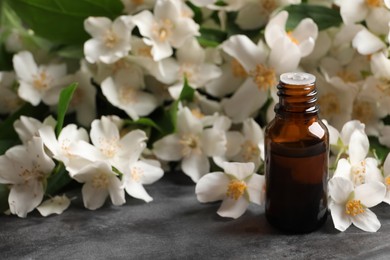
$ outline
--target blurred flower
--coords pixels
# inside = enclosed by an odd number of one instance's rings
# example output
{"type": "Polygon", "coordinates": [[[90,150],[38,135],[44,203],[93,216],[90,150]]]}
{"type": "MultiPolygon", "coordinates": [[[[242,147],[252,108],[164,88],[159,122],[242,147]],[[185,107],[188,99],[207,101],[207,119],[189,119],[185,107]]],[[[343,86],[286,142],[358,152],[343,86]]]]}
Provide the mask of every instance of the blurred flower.
{"type": "Polygon", "coordinates": [[[0,114],[6,114],[15,112],[18,109],[24,104],[23,100],[18,96],[17,92],[15,74],[14,72],[8,72],[2,71],[4,72],[0,72],[0,114]]]}
{"type": "Polygon", "coordinates": [[[258,28],[265,25],[268,21],[272,13],[279,8],[292,4],[299,4],[302,0],[257,0],[259,1],[251,0],[246,0],[241,4],[242,8],[238,12],[237,19],[236,17],[236,22],[242,29],[249,30],[258,28]]]}
{"type": "Polygon", "coordinates": [[[47,126],[53,129],[54,129],[55,126],[57,122],[50,116],[43,121],[45,122],[42,122],[32,117],[22,116],[21,115],[19,119],[15,120],[15,121],[13,125],[15,130],[23,144],[25,144],[35,137],[39,137],[40,136],[39,131],[39,129],[45,126],[47,126]]]}
{"type": "Polygon", "coordinates": [[[128,14],[134,14],[140,11],[147,9],[153,9],[154,6],[156,1],[154,0],[121,0],[124,6],[124,11],[128,14]]]}
{"type": "Polygon", "coordinates": [[[340,9],[340,13],[344,23],[348,25],[348,24],[360,22],[364,20],[367,24],[368,28],[374,32],[380,34],[388,33],[388,22],[390,19],[390,11],[386,8],[390,8],[389,0],[360,0],[356,1],[344,0],[339,0],[340,9]]]}
{"type": "Polygon", "coordinates": [[[353,183],[349,180],[341,177],[334,177],[329,182],[329,192],[331,199],[329,206],[334,224],[335,228],[341,231],[345,231],[352,223],[357,227],[368,232],[375,232],[382,226],[376,216],[369,208],[375,206],[383,201],[386,191],[386,187],[380,182],[373,182],[364,184],[354,187],[353,183]]]}
{"type": "Polygon", "coordinates": [[[13,56],[13,65],[19,82],[18,95],[24,100],[36,106],[42,101],[48,105],[53,105],[57,103],[60,92],[62,88],[61,80],[66,74],[66,64],[54,64],[38,66],[35,62],[31,53],[27,51],[23,51],[13,56]]]}
{"type": "Polygon", "coordinates": [[[224,172],[215,172],[209,173],[203,176],[196,185],[195,192],[199,201],[203,203],[223,200],[221,207],[219,208],[217,212],[220,216],[225,217],[237,218],[244,214],[250,202],[260,205],[262,204],[264,197],[265,181],[263,176],[254,173],[254,163],[229,163],[225,162],[223,165],[224,172]]]}
{"type": "MultiPolygon", "coordinates": [[[[365,55],[369,55],[379,51],[382,50],[386,49],[386,46],[384,42],[377,36],[372,33],[368,30],[364,28],[356,34],[352,42],[353,46],[360,54],[365,55]]],[[[390,12],[389,10],[389,14],[390,16],[390,12]]]]}
{"type": "Polygon", "coordinates": [[[42,140],[38,137],[33,137],[25,146],[23,145],[15,146],[7,150],[5,155],[0,156],[0,183],[10,184],[10,191],[8,200],[11,213],[19,216],[20,217],[26,217],[28,213],[35,209],[42,201],[46,184],[47,178],[55,167],[55,165],[51,158],[45,153],[42,140]]]}
{"type": "Polygon", "coordinates": [[[128,55],[131,48],[130,42],[131,36],[131,32],[134,26],[129,16],[121,16],[112,21],[105,17],[90,17],[85,20],[84,25],[85,29],[93,38],[85,42],[84,47],[84,51],[86,60],[91,63],[95,63],[98,61],[111,64],[128,55]]]}

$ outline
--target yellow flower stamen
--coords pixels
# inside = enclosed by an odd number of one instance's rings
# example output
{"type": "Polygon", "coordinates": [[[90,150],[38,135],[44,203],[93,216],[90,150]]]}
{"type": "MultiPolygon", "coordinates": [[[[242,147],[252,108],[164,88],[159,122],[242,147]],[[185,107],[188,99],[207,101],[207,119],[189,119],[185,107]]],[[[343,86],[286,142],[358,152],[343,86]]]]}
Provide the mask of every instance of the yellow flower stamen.
{"type": "Polygon", "coordinates": [[[107,174],[103,173],[100,173],[96,175],[95,174],[92,180],[92,186],[97,189],[102,189],[107,188],[109,184],[109,180],[107,174]]]}
{"type": "Polygon", "coordinates": [[[390,176],[387,176],[385,179],[385,183],[389,190],[390,188],[390,176]]]}
{"type": "Polygon", "coordinates": [[[132,167],[131,169],[131,173],[130,173],[133,180],[137,182],[139,182],[144,174],[144,172],[141,168],[137,167],[132,167]]]}
{"type": "Polygon", "coordinates": [[[245,192],[247,188],[246,182],[235,179],[234,179],[230,181],[228,187],[226,194],[226,196],[232,198],[230,199],[238,200],[245,192]]]}
{"type": "Polygon", "coordinates": [[[234,58],[231,62],[231,68],[233,76],[237,78],[245,78],[249,75],[248,74],[242,65],[235,59],[234,58]]]}
{"type": "Polygon", "coordinates": [[[170,36],[173,28],[173,24],[171,20],[169,19],[164,19],[164,20],[159,23],[161,24],[155,24],[153,27],[152,31],[153,33],[160,42],[163,42],[167,40],[170,36]]]}
{"type": "Polygon", "coordinates": [[[255,69],[250,72],[249,74],[253,79],[256,84],[260,90],[266,90],[276,85],[276,79],[275,70],[266,66],[262,64],[257,64],[255,69]]]}
{"type": "Polygon", "coordinates": [[[138,94],[137,90],[130,86],[123,86],[119,91],[119,98],[121,102],[127,104],[136,102],[138,98],[138,94]]]}
{"type": "Polygon", "coordinates": [[[192,116],[193,114],[196,118],[201,119],[205,116],[204,115],[200,110],[199,108],[193,108],[195,109],[191,109],[192,116]]]}
{"type": "Polygon", "coordinates": [[[107,48],[112,48],[118,43],[119,39],[119,38],[116,33],[111,30],[107,30],[105,33],[104,38],[104,43],[107,48]]]}
{"type": "Polygon", "coordinates": [[[357,215],[365,212],[365,210],[362,204],[361,204],[360,200],[349,200],[346,205],[345,208],[345,213],[352,216],[356,216],[357,215]]]}
{"type": "Polygon", "coordinates": [[[297,45],[299,44],[299,40],[294,37],[291,31],[290,31],[286,33],[288,34],[287,35],[292,42],[297,45]]]}
{"type": "Polygon", "coordinates": [[[252,142],[248,140],[241,145],[241,147],[242,155],[244,160],[248,162],[253,160],[254,159],[259,157],[260,155],[260,151],[257,145],[252,142]]]}
{"type": "Polygon", "coordinates": [[[327,93],[319,98],[318,101],[319,106],[321,110],[321,114],[326,118],[329,118],[334,115],[338,115],[340,113],[341,109],[339,99],[335,93],[327,93]]]}
{"type": "Polygon", "coordinates": [[[109,158],[110,158],[114,157],[117,152],[118,147],[119,149],[118,140],[119,142],[118,138],[114,138],[108,139],[101,138],[99,141],[100,146],[100,150],[103,154],[109,158]]]}
{"type": "Polygon", "coordinates": [[[358,164],[353,166],[351,170],[352,174],[352,179],[355,185],[359,185],[364,183],[365,182],[366,168],[366,161],[364,160],[358,164]]]}
{"type": "Polygon", "coordinates": [[[38,75],[34,75],[33,78],[33,86],[38,90],[46,90],[49,86],[48,84],[49,78],[46,73],[46,72],[42,71],[44,72],[39,73],[38,75]]]}
{"type": "Polygon", "coordinates": [[[275,0],[261,0],[260,5],[264,11],[269,14],[273,12],[278,6],[275,0]]]}
{"type": "Polygon", "coordinates": [[[195,150],[195,149],[199,150],[199,137],[193,134],[186,134],[181,137],[179,142],[183,145],[183,147],[182,154],[185,156],[191,153],[191,151],[195,150]]]}
{"type": "Polygon", "coordinates": [[[366,124],[370,122],[374,117],[374,113],[373,108],[371,103],[367,101],[356,101],[353,105],[352,119],[356,119],[361,121],[361,122],[366,124]]]}
{"type": "Polygon", "coordinates": [[[338,72],[337,71],[337,76],[341,78],[343,81],[347,83],[356,82],[357,80],[356,76],[352,73],[346,70],[342,70],[338,72]]]}
{"type": "Polygon", "coordinates": [[[384,4],[383,0],[365,0],[366,4],[370,7],[380,7],[384,5],[384,4]]]}

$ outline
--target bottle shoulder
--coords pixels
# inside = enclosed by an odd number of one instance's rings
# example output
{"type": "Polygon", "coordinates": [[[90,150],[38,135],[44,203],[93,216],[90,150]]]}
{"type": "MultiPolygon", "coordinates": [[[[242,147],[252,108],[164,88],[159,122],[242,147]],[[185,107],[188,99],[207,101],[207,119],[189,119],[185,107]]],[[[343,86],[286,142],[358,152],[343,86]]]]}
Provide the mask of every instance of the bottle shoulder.
{"type": "Polygon", "coordinates": [[[265,136],[269,139],[274,142],[282,143],[289,142],[287,143],[299,142],[305,140],[313,142],[328,141],[329,136],[328,131],[324,123],[316,115],[315,117],[305,118],[291,118],[275,117],[267,126],[265,130],[265,136]]]}

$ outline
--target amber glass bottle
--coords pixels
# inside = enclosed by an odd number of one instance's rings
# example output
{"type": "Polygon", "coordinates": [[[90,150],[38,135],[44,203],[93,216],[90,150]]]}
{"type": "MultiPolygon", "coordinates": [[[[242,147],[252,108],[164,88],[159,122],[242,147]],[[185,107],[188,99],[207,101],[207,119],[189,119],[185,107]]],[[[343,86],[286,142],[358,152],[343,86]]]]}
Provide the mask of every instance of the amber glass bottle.
{"type": "Polygon", "coordinates": [[[318,116],[319,109],[316,103],[317,99],[314,76],[306,73],[286,73],[281,75],[278,90],[279,102],[275,107],[275,118],[270,122],[265,131],[265,158],[266,198],[265,211],[267,220],[276,227],[285,231],[295,233],[303,233],[313,231],[326,221],[327,213],[327,187],[329,146],[327,129],[318,116]]]}

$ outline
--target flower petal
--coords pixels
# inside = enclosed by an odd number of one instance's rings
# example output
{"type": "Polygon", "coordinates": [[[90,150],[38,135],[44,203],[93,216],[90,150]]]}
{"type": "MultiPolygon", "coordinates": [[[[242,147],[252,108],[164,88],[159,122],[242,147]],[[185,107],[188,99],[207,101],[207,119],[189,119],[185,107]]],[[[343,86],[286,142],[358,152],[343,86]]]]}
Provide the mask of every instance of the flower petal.
{"type": "Polygon", "coordinates": [[[386,187],[383,183],[379,182],[372,182],[368,183],[362,184],[355,188],[355,194],[354,199],[356,200],[360,200],[363,205],[368,208],[374,207],[375,206],[382,202],[386,194],[386,187]]]}
{"type": "Polygon", "coordinates": [[[191,151],[191,153],[187,156],[183,158],[181,165],[182,171],[192,179],[195,183],[204,175],[209,172],[210,168],[210,164],[208,159],[206,155],[201,154],[196,151],[191,151]]]}
{"type": "Polygon", "coordinates": [[[353,47],[356,48],[359,53],[363,55],[369,55],[374,53],[382,49],[386,48],[386,45],[375,35],[366,29],[362,30],[356,34],[352,42],[353,47]]]}
{"type": "Polygon", "coordinates": [[[357,227],[364,231],[369,232],[376,232],[381,226],[381,225],[377,217],[371,210],[367,209],[366,208],[364,212],[352,217],[352,223],[357,227]]]}
{"type": "Polygon", "coordinates": [[[201,120],[200,120],[194,116],[188,107],[184,107],[184,108],[180,110],[177,114],[177,129],[178,133],[182,133],[186,134],[189,133],[193,133],[197,134],[201,132],[202,132],[203,126],[201,120]]]}
{"type": "Polygon", "coordinates": [[[160,139],[153,144],[153,151],[156,156],[160,159],[168,161],[177,161],[181,159],[183,155],[182,154],[183,146],[181,145],[179,136],[176,134],[172,134],[164,137],[160,139]]]}
{"type": "Polygon", "coordinates": [[[13,185],[10,191],[8,200],[10,208],[11,213],[23,218],[27,216],[27,214],[37,207],[42,201],[44,195],[43,184],[37,181],[31,181],[27,184],[21,184],[13,185]]]}
{"type": "Polygon", "coordinates": [[[109,193],[112,203],[117,206],[123,205],[126,201],[125,200],[125,196],[124,189],[122,186],[121,182],[116,175],[112,174],[109,179],[108,193],[109,193]]]}
{"type": "Polygon", "coordinates": [[[56,196],[45,201],[39,206],[37,208],[41,215],[45,217],[50,215],[53,214],[60,214],[68,208],[70,204],[71,203],[69,198],[64,194],[63,196],[56,196]]]}
{"type": "Polygon", "coordinates": [[[152,164],[152,162],[157,162],[159,166],[159,162],[155,160],[141,160],[132,165],[134,166],[132,167],[138,167],[143,170],[143,174],[141,177],[141,183],[145,185],[151,184],[155,182],[161,178],[164,174],[164,172],[161,167],[152,164]]]}
{"type": "Polygon", "coordinates": [[[369,140],[367,136],[364,132],[360,131],[354,131],[351,136],[349,143],[349,147],[348,149],[350,160],[352,165],[354,165],[364,160],[368,153],[369,149],[369,140]]]}
{"type": "Polygon", "coordinates": [[[13,56],[13,66],[16,73],[18,77],[24,81],[25,81],[29,82],[33,80],[33,75],[37,74],[38,72],[38,67],[34,60],[34,59],[31,53],[27,51],[23,51],[13,56]]]}
{"type": "Polygon", "coordinates": [[[97,38],[101,38],[107,30],[109,30],[112,24],[111,20],[105,17],[88,17],[84,22],[84,27],[85,29],[92,37],[97,38]]]}
{"type": "Polygon", "coordinates": [[[227,143],[226,137],[223,131],[220,131],[213,128],[208,128],[210,129],[205,129],[202,134],[201,140],[202,144],[202,148],[204,152],[207,156],[221,156],[225,154],[226,150],[226,141],[227,143]]]}
{"type": "Polygon", "coordinates": [[[264,201],[265,197],[265,179],[263,175],[255,174],[253,174],[247,183],[247,190],[249,197],[250,202],[252,202],[258,205],[262,205],[264,201]]]}
{"type": "Polygon", "coordinates": [[[148,203],[149,202],[153,201],[153,198],[147,193],[145,189],[142,185],[141,183],[133,181],[129,178],[127,179],[129,180],[125,182],[125,189],[127,193],[128,194],[133,197],[139,199],[143,200],[148,203]]]}
{"type": "Polygon", "coordinates": [[[329,208],[330,209],[332,218],[335,228],[341,231],[344,231],[351,225],[352,221],[351,220],[345,212],[345,206],[343,203],[342,205],[334,203],[330,203],[329,208]]]}
{"type": "Polygon", "coordinates": [[[94,187],[93,186],[91,182],[88,182],[83,185],[82,189],[82,193],[84,205],[87,209],[94,210],[98,209],[98,208],[102,207],[105,202],[108,195],[108,191],[105,189],[98,189],[94,187]]]}
{"type": "Polygon", "coordinates": [[[353,183],[348,179],[341,177],[333,177],[328,183],[329,194],[334,201],[338,204],[342,204],[344,205],[348,199],[351,193],[354,189],[353,183]]]}
{"type": "Polygon", "coordinates": [[[246,163],[241,163],[235,162],[229,163],[231,162],[225,162],[223,165],[224,172],[235,177],[239,180],[243,180],[247,177],[254,173],[255,166],[252,162],[246,163]]]}
{"type": "Polygon", "coordinates": [[[214,173],[209,173],[205,175],[200,179],[196,185],[195,190],[197,197],[198,201],[203,203],[216,201],[221,200],[226,196],[227,189],[230,179],[222,172],[212,172],[214,173]]]}
{"type": "Polygon", "coordinates": [[[228,217],[236,219],[244,214],[249,204],[249,201],[243,196],[242,196],[237,200],[236,200],[229,198],[225,198],[217,212],[220,216],[224,217],[228,217]]]}
{"type": "Polygon", "coordinates": [[[248,72],[255,68],[257,63],[263,63],[266,59],[266,54],[262,52],[260,48],[251,40],[247,36],[243,35],[233,35],[226,41],[222,45],[222,47],[225,52],[237,60],[245,69],[248,72]]]}
{"type": "Polygon", "coordinates": [[[340,136],[344,144],[345,145],[349,145],[351,136],[355,130],[358,130],[364,133],[365,125],[358,120],[351,120],[344,124],[344,125],[341,131],[340,136]]]}

